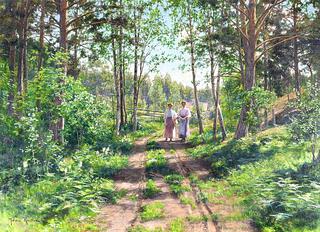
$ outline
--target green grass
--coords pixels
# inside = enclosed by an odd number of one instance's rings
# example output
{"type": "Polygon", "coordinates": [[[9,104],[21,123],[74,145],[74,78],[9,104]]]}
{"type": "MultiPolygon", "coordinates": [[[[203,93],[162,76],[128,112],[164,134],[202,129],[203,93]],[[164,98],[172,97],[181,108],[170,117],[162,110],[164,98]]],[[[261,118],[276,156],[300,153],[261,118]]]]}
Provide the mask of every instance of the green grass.
{"type": "Polygon", "coordinates": [[[205,221],[208,221],[208,217],[205,215],[189,215],[191,216],[187,216],[186,218],[189,223],[197,223],[205,221]]]}
{"type": "Polygon", "coordinates": [[[174,219],[174,220],[170,222],[168,232],[184,232],[186,227],[185,225],[185,221],[184,220],[180,218],[178,218],[174,219]]]}
{"type": "Polygon", "coordinates": [[[161,149],[161,147],[159,143],[154,140],[149,140],[146,145],[146,147],[148,151],[151,150],[156,150],[161,149]]]}
{"type": "Polygon", "coordinates": [[[190,186],[183,185],[183,182],[184,178],[182,175],[178,174],[172,174],[165,176],[165,178],[164,179],[167,184],[169,184],[169,187],[172,192],[177,195],[181,195],[182,193],[190,191],[190,186]]]}
{"type": "Polygon", "coordinates": [[[206,181],[201,181],[194,177],[190,178],[192,183],[197,185],[201,191],[207,198],[212,200],[217,199],[222,196],[232,199],[236,196],[237,200],[236,204],[243,208],[244,212],[231,216],[227,220],[242,220],[246,218],[253,219],[257,227],[262,231],[271,231],[284,232],[303,231],[314,232],[319,231],[320,221],[320,212],[319,208],[320,202],[320,169],[319,165],[311,165],[311,155],[308,149],[308,144],[298,144],[291,140],[291,136],[284,127],[280,127],[267,130],[254,136],[236,141],[230,140],[221,144],[205,144],[188,150],[192,157],[204,159],[211,163],[211,167],[212,175],[216,178],[206,181]]]}
{"type": "Polygon", "coordinates": [[[160,227],[155,228],[151,229],[149,229],[141,225],[139,225],[134,227],[133,227],[128,230],[128,232],[164,232],[164,230],[160,227]]]}
{"type": "Polygon", "coordinates": [[[157,187],[155,182],[151,179],[149,179],[146,184],[146,188],[143,190],[143,194],[145,198],[152,198],[156,196],[157,194],[161,192],[161,190],[157,187]]]}
{"type": "Polygon", "coordinates": [[[164,232],[164,230],[160,227],[152,228],[154,229],[149,229],[141,225],[139,225],[137,226],[132,227],[127,231],[130,232],[164,232]]]}
{"type": "Polygon", "coordinates": [[[195,209],[196,208],[196,204],[194,200],[191,198],[183,196],[180,196],[179,198],[181,203],[185,205],[190,205],[192,209],[195,209]]]}
{"type": "Polygon", "coordinates": [[[156,172],[163,173],[167,172],[168,168],[167,167],[167,161],[164,155],[165,155],[165,150],[161,149],[162,150],[151,150],[147,152],[146,161],[146,171],[150,173],[151,172],[156,172]]]}
{"type": "Polygon", "coordinates": [[[162,218],[165,216],[164,213],[164,204],[160,202],[154,202],[149,204],[148,204],[142,207],[142,209],[140,213],[140,217],[142,221],[149,221],[162,218]]]}

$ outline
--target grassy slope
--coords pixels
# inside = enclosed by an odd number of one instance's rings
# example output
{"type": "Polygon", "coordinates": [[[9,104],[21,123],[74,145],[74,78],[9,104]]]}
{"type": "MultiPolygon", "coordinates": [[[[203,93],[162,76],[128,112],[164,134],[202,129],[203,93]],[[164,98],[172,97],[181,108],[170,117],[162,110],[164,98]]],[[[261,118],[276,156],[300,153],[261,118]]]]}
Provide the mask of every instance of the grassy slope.
{"type": "Polygon", "coordinates": [[[311,156],[307,149],[307,144],[296,144],[290,141],[290,137],[284,126],[267,130],[255,136],[238,141],[231,140],[218,145],[211,144],[201,145],[189,150],[190,154],[196,158],[203,158],[207,160],[211,163],[213,179],[203,184],[215,187],[216,196],[223,195],[236,196],[238,200],[237,204],[241,204],[244,210],[242,217],[247,217],[253,219],[257,227],[263,231],[267,232],[312,231],[320,231],[320,167],[307,165],[311,160],[311,156]]]}

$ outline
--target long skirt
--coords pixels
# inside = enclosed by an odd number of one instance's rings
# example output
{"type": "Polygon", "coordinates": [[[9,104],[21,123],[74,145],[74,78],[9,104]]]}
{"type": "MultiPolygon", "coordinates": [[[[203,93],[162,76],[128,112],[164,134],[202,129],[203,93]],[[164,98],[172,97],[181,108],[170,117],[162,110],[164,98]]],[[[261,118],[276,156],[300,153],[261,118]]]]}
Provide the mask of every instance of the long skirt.
{"type": "Polygon", "coordinates": [[[165,121],[165,128],[164,137],[167,138],[171,138],[171,140],[174,136],[175,126],[175,124],[172,117],[167,117],[165,121]]]}
{"type": "Polygon", "coordinates": [[[179,123],[179,138],[185,139],[185,138],[189,136],[190,132],[189,127],[189,119],[187,118],[185,119],[181,119],[179,123]]]}

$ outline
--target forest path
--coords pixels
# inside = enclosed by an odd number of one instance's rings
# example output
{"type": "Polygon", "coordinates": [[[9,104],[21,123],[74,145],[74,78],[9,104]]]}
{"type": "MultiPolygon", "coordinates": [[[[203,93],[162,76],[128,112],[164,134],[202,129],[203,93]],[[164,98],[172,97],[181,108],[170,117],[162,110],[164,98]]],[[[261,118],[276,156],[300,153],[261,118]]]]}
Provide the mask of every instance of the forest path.
{"type": "Polygon", "coordinates": [[[227,193],[221,196],[216,194],[216,190],[214,185],[214,181],[210,181],[210,165],[202,159],[194,159],[187,154],[186,149],[191,147],[191,144],[178,142],[169,143],[165,142],[159,142],[164,149],[174,151],[175,158],[177,161],[176,163],[179,167],[180,171],[192,187],[192,192],[195,196],[198,208],[199,208],[204,216],[208,218],[207,224],[209,231],[226,232],[255,232],[257,231],[249,220],[242,219],[241,214],[241,209],[237,203],[237,199],[233,196],[227,196],[227,193]],[[205,188],[205,192],[201,190],[205,188]]]}
{"type": "Polygon", "coordinates": [[[101,231],[118,232],[134,231],[135,232],[154,231],[183,232],[251,232],[255,231],[248,221],[230,220],[225,220],[237,211],[232,201],[228,198],[223,196],[217,201],[213,202],[203,201],[203,194],[195,179],[202,180],[207,180],[210,174],[208,164],[201,160],[195,160],[186,154],[186,150],[191,144],[179,142],[181,141],[166,142],[159,140],[157,141],[161,149],[165,150],[165,156],[168,168],[183,177],[182,185],[188,189],[178,196],[172,192],[172,190],[161,174],[155,173],[147,174],[145,169],[146,155],[146,147],[147,139],[143,139],[136,142],[133,152],[129,159],[129,167],[119,173],[115,179],[115,186],[118,191],[125,191],[126,195],[113,205],[105,205],[97,219],[97,224],[101,231]],[[143,221],[140,216],[143,206],[152,204],[152,203],[159,202],[164,205],[164,217],[147,221],[143,221]],[[142,195],[146,185],[147,176],[152,178],[156,186],[162,191],[152,198],[146,198],[142,195]],[[179,220],[183,223],[182,230],[173,229],[179,220]]]}
{"type": "Polygon", "coordinates": [[[101,211],[97,218],[96,223],[101,231],[116,232],[124,232],[128,230],[137,218],[137,212],[140,207],[140,203],[139,199],[141,195],[141,192],[145,184],[145,170],[144,166],[145,160],[145,155],[146,145],[147,139],[145,138],[135,142],[133,153],[129,158],[129,166],[125,169],[120,172],[115,178],[115,188],[119,191],[124,191],[127,193],[125,197],[121,198],[116,204],[109,204],[102,207],[101,211]]]}

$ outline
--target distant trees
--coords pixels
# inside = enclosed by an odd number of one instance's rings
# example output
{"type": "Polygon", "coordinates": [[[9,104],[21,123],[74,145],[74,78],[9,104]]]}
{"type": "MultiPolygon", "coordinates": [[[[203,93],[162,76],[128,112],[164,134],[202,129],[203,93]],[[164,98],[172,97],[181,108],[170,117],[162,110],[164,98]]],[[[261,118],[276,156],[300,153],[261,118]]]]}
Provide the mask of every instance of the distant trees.
{"type": "MultiPolygon", "coordinates": [[[[194,100],[199,130],[202,134],[203,129],[199,99],[205,95],[199,89],[199,70],[205,70],[211,89],[212,104],[214,113],[213,124],[214,139],[218,139],[218,130],[224,140],[227,129],[234,129],[234,119],[238,120],[235,132],[236,140],[245,136],[250,132],[250,118],[258,113],[257,106],[259,102],[255,91],[261,87],[267,92],[275,92],[279,97],[295,89],[299,97],[309,76],[317,76],[319,71],[317,44],[319,37],[319,5],[318,1],[290,0],[260,1],[256,0],[241,1],[206,0],[192,1],[170,0],[166,1],[140,0],[131,1],[127,0],[97,1],[58,0],[52,1],[36,0],[11,0],[0,3],[0,50],[1,58],[7,66],[9,73],[7,101],[7,112],[11,118],[24,116],[19,111],[28,90],[28,82],[32,81],[42,69],[49,67],[61,68],[64,74],[72,76],[76,81],[81,77],[81,63],[85,64],[98,59],[112,75],[113,88],[107,88],[115,106],[114,120],[117,135],[126,127],[137,131],[138,121],[137,111],[140,103],[150,106],[156,102],[162,107],[165,101],[177,102],[183,99],[194,100]],[[151,72],[155,75],[158,65],[171,59],[170,55],[165,54],[164,47],[181,48],[180,58],[186,71],[190,71],[193,88],[184,87],[167,77],[163,79],[155,78],[158,87],[146,85],[151,72]],[[231,115],[224,107],[229,99],[224,94],[233,92],[224,90],[231,83],[236,90],[231,94],[238,94],[235,98],[233,120],[225,119],[231,115]],[[49,59],[60,53],[61,61],[49,62],[49,59]],[[247,96],[252,96],[249,102],[247,96]],[[232,125],[225,125],[232,121],[232,125]]],[[[55,140],[60,141],[64,122],[62,118],[56,119],[48,115],[55,140]]],[[[64,103],[63,87],[54,100],[58,106],[64,103]]],[[[265,108],[265,121],[269,113],[265,108]]],[[[59,84],[63,86],[63,79],[59,84]]]]}

